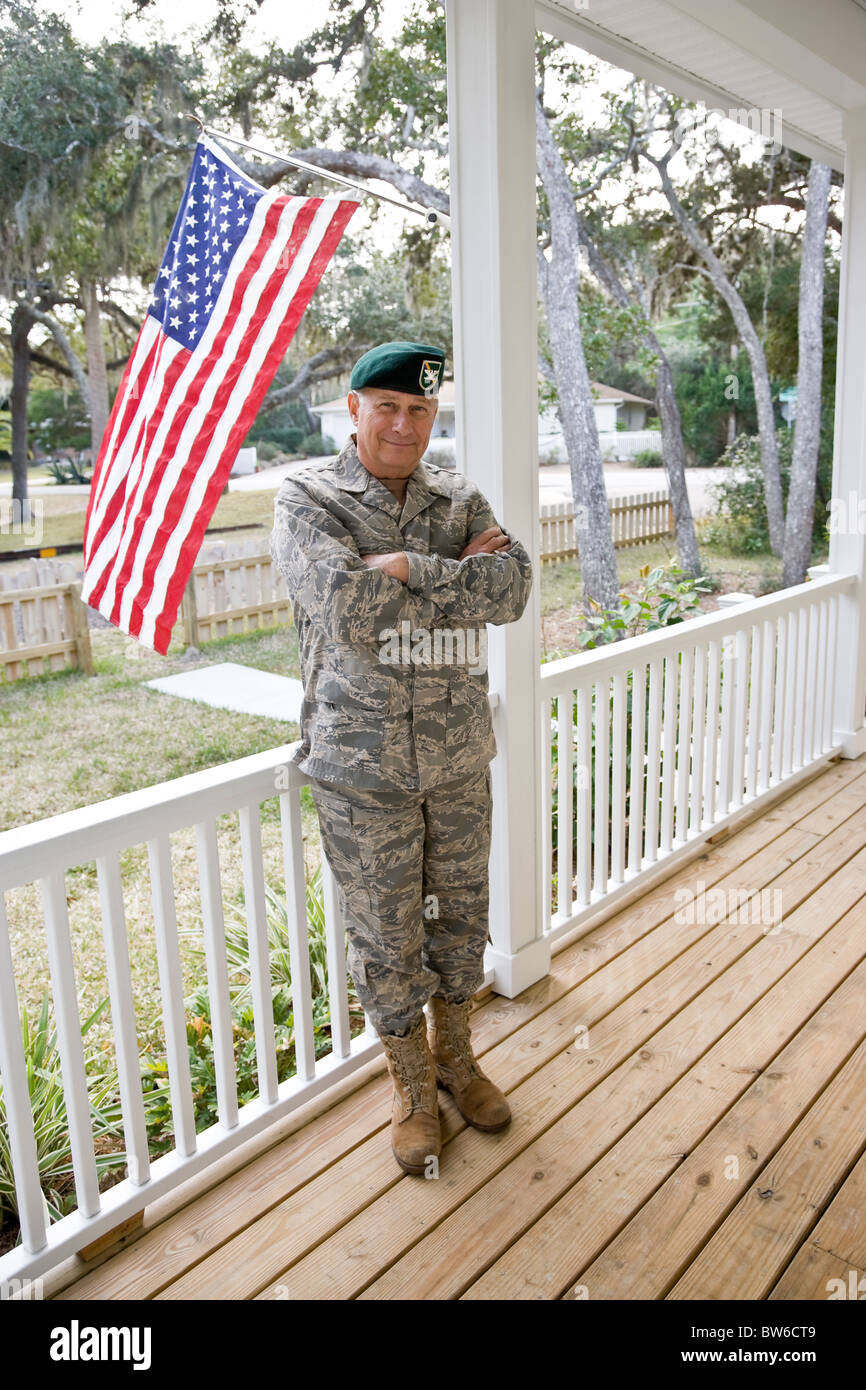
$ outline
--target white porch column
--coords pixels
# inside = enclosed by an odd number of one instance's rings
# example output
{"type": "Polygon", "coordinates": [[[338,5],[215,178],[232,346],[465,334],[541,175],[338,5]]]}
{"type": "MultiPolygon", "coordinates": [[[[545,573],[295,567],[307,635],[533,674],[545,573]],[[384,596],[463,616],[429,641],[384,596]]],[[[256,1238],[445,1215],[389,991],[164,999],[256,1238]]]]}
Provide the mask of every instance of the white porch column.
{"type": "Polygon", "coordinates": [[[844,757],[856,757],[866,750],[864,711],[866,707],[866,488],[866,252],[866,107],[845,113],[843,126],[846,144],[844,210],[840,293],[832,497],[836,516],[831,523],[829,571],[855,573],[860,581],[851,596],[841,598],[834,719],[835,738],[842,743],[844,757]]]}
{"type": "Polygon", "coordinates": [[[538,467],[535,140],[535,24],[533,0],[446,0],[457,466],[483,490],[501,524],[515,533],[533,558],[533,595],[519,622],[489,629],[490,690],[499,697],[494,716],[499,753],[492,766],[494,799],[490,931],[486,963],[493,966],[495,991],[511,998],[549,971],[550,947],[542,933],[539,816],[540,730],[537,693],[540,653],[538,467]]]}

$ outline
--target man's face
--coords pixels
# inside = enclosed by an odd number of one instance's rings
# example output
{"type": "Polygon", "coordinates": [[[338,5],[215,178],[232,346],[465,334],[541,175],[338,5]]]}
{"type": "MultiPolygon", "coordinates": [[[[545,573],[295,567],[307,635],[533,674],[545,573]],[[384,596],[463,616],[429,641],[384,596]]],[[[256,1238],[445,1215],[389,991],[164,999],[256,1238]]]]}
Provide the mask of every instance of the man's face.
{"type": "Polygon", "coordinates": [[[414,471],[427,448],[438,408],[438,400],[386,388],[366,387],[359,391],[350,391],[348,395],[349,412],[356,432],[357,453],[362,463],[374,476],[384,479],[406,478],[414,471]]]}

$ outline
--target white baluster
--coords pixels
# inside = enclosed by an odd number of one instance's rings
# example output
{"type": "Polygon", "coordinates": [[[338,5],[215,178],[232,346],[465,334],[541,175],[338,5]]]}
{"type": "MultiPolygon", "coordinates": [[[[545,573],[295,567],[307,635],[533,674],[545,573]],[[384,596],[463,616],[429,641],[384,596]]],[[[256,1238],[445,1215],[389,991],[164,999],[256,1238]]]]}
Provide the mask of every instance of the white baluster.
{"type": "Polygon", "coordinates": [[[150,1170],[146,1126],[142,1095],[134,1003],[131,981],[127,934],[120,869],[117,852],[96,859],[111,1013],[117,1062],[128,1176],[135,1185],[143,1185],[149,1180],[150,1170]]]}
{"type": "Polygon", "coordinates": [[[239,816],[243,868],[244,898],[255,1031],[257,1080],[260,1098],[266,1103],[274,1103],[278,1097],[277,1068],[266,900],[263,867],[260,817],[258,804],[240,807],[239,816]]]}
{"type": "Polygon", "coordinates": [[[182,1156],[189,1156],[196,1151],[197,1145],[185,1017],[182,973],[179,953],[175,901],[169,836],[163,833],[148,841],[148,850],[154,925],[168,1073],[176,1151],[182,1156]]]}
{"type": "Polygon", "coordinates": [[[238,1102],[224,924],[215,820],[209,819],[195,826],[196,835],[212,1033],[219,1122],[223,1128],[232,1129],[238,1124],[238,1102]]]}

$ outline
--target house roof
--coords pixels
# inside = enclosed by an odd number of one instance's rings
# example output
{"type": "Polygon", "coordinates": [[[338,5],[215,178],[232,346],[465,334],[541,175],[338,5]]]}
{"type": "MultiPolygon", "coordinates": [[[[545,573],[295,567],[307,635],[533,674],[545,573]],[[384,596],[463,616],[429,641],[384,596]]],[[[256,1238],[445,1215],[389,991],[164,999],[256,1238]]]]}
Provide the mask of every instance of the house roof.
{"type": "Polygon", "coordinates": [[[723,111],[741,124],[750,125],[747,111],[777,113],[782,123],[781,142],[811,157],[821,159],[840,170],[843,166],[843,113],[866,106],[866,15],[863,0],[822,0],[821,5],[780,0],[592,0],[591,5],[576,6],[573,0],[535,0],[536,27],[693,100],[723,111]]]}
{"type": "Polygon", "coordinates": [[[646,405],[653,405],[653,401],[635,394],[599,383],[591,383],[593,392],[597,399],[621,402],[628,402],[646,405]]]}

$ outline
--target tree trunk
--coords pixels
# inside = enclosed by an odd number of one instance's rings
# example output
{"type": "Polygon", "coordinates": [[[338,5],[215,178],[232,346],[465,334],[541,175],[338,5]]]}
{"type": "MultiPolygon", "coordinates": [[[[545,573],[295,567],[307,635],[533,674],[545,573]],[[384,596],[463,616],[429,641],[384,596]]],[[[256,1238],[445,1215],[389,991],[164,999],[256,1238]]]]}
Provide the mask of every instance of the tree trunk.
{"type": "Polygon", "coordinates": [[[657,343],[654,332],[646,335],[658,356],[655,397],[661,424],[663,458],[675,520],[679,557],[682,568],[695,578],[703,574],[685,476],[685,452],[681,418],[675,394],[672,370],[668,359],[657,343]]]}
{"type": "Polygon", "coordinates": [[[28,336],[33,324],[33,319],[27,309],[19,305],[14,308],[11,319],[12,381],[10,400],[11,414],[11,449],[13,516],[20,514],[21,521],[29,521],[28,484],[28,407],[30,360],[28,336]]]}
{"type": "Polygon", "coordinates": [[[302,406],[306,419],[309,433],[316,434],[322,432],[322,423],[320,418],[313,413],[309,396],[306,394],[300,394],[297,398],[302,406]]]}
{"type": "Polygon", "coordinates": [[[758,420],[764,492],[771,548],[775,554],[782,555],[784,535],[784,512],[771,390],[765,355],[756,331],[741,297],[729,279],[720,260],[701,236],[680,202],[672,185],[665,161],[652,160],[659,173],[663,189],[676,220],[689,244],[706,266],[711,282],[730,310],[739,336],[748,354],[752,370],[758,420]]]}
{"type": "MultiPolygon", "coordinates": [[[[679,557],[682,568],[696,578],[702,573],[700,558],[685,477],[685,452],[680,414],[676,400],[670,363],[650,325],[643,305],[638,304],[644,316],[644,337],[648,345],[657,356],[659,363],[656,380],[656,403],[661,424],[663,458],[675,520],[679,557]]],[[[579,232],[581,243],[587,250],[591,270],[621,308],[631,308],[635,302],[610,264],[602,257],[583,220],[579,218],[579,232]]]]}
{"type": "Polygon", "coordinates": [[[551,263],[539,251],[539,278],[547,316],[550,346],[559,397],[560,413],[570,465],[577,543],[584,596],[609,609],[619,602],[619,586],[593,396],[587,370],[578,315],[579,269],[579,230],[573,190],[540,101],[536,101],[537,164],[547,194],[551,220],[551,263]]]}
{"type": "Polygon", "coordinates": [[[812,160],[809,173],[806,216],[801,253],[798,318],[798,368],[795,430],[784,543],[783,583],[787,587],[804,582],[812,550],[815,487],[820,433],[823,343],[824,255],[831,173],[830,167],[812,160]]]}
{"type": "Polygon", "coordinates": [[[49,313],[29,303],[24,306],[32,319],[48,328],[65,358],[71,374],[82,397],[84,408],[90,420],[93,416],[90,385],[84,370],[73,349],[65,332],[57,320],[49,313]]]}
{"type": "Polygon", "coordinates": [[[87,360],[87,378],[90,394],[91,418],[91,444],[95,463],[109,416],[109,394],[100,307],[95,286],[92,282],[82,282],[81,289],[85,315],[84,325],[87,360]]]}

